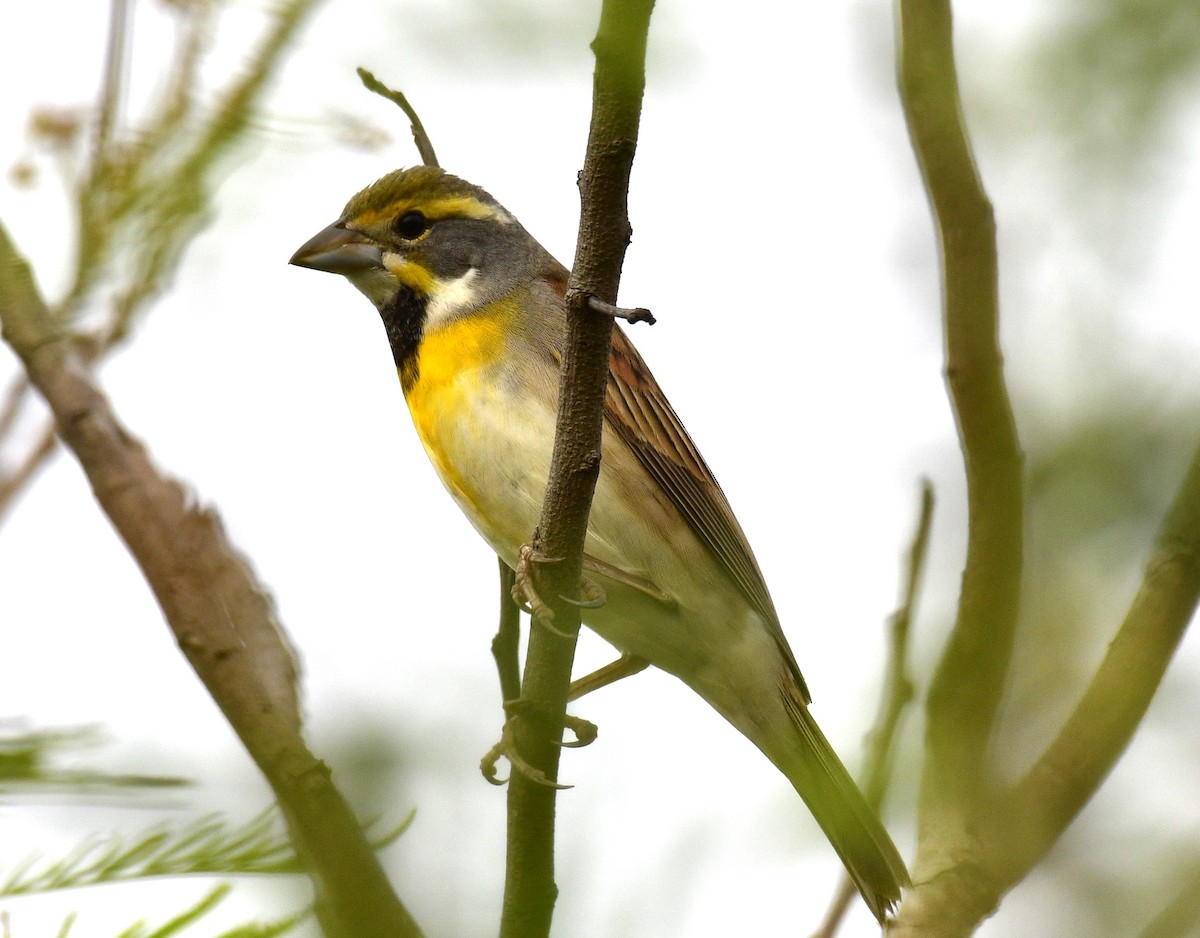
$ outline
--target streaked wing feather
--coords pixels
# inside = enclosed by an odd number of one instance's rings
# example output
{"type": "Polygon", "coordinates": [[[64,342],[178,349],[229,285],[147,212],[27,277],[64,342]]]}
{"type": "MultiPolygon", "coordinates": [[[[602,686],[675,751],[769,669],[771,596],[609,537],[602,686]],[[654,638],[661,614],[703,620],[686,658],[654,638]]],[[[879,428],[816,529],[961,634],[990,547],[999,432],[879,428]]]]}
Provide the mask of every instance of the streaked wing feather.
{"type": "Polygon", "coordinates": [[[772,630],[789,661],[794,664],[766,586],[747,541],[719,485],[641,357],[620,327],[614,329],[605,414],[612,428],[668,496],[700,540],[719,558],[743,594],[772,630]]]}

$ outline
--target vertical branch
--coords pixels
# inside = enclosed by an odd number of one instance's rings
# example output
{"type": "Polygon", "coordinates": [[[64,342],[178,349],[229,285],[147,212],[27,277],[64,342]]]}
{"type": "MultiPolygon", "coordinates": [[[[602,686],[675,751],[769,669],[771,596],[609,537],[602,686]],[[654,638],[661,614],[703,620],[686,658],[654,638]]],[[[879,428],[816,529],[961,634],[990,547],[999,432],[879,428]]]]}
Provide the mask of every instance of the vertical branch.
{"type": "Polygon", "coordinates": [[[503,705],[520,697],[519,645],[520,633],[520,609],[513,598],[512,591],[516,576],[502,559],[498,558],[500,588],[499,595],[500,607],[498,628],[491,645],[493,656],[496,662],[501,690],[501,701],[503,705]]]}
{"type": "MultiPolygon", "coordinates": [[[[645,50],[653,0],[603,0],[598,31],[592,45],[596,60],[590,133],[580,183],[582,206],[578,243],[567,295],[567,335],[559,387],[559,407],[551,469],[537,537],[540,555],[554,561],[535,565],[533,574],[538,592],[549,604],[555,624],[533,622],[521,693],[528,706],[515,728],[518,754],[553,782],[557,776],[563,722],[580,618],[578,608],[561,598],[578,596],[588,515],[600,467],[601,433],[613,321],[586,308],[589,295],[615,303],[622,263],[630,235],[627,207],[628,185],[637,139],[644,85],[645,50]]],[[[553,850],[556,791],[514,771],[508,793],[508,852],[501,936],[523,938],[548,934],[556,895],[553,850]]]]}
{"type": "Polygon", "coordinates": [[[1022,456],[1004,379],[998,333],[997,260],[993,211],[976,170],[963,120],[954,59],[949,0],[899,0],[899,85],[908,128],[938,228],[942,273],[947,381],[965,464],[969,516],[968,547],[955,626],[932,683],[927,708],[927,756],[922,784],[919,844],[913,879],[920,881],[952,865],[954,846],[970,838],[967,817],[987,789],[987,749],[1007,674],[1018,613],[1023,551],[1022,456]]]}
{"type": "Polygon", "coordinates": [[[1023,499],[1019,443],[1004,383],[997,336],[996,257],[993,214],[975,169],[964,129],[955,77],[949,0],[900,0],[900,85],[905,114],[937,222],[943,268],[948,381],[966,466],[969,506],[968,551],[956,624],[932,685],[927,708],[927,757],[922,785],[916,885],[902,906],[892,935],[944,938],[969,935],[1008,889],[1037,863],[1098,787],[1132,738],[1200,601],[1200,448],[1164,522],[1135,600],[1076,709],[1027,775],[1009,790],[1000,792],[986,773],[987,750],[1009,663],[1021,579],[1023,499]]]}

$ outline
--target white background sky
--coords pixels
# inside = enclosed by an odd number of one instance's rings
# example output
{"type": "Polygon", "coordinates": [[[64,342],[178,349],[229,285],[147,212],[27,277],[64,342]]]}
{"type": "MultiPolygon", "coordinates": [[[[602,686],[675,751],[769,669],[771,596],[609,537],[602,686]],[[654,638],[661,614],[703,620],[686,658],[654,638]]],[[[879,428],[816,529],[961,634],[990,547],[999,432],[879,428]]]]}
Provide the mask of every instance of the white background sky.
{"type": "MultiPolygon", "coordinates": [[[[587,132],[595,4],[339,1],[314,17],[275,88],[254,145],[238,157],[218,198],[218,218],[191,247],[175,290],[156,307],[137,340],[102,369],[116,411],[162,465],[214,507],[268,584],[302,659],[313,748],[334,762],[347,733],[395,734],[415,761],[387,808],[389,820],[417,808],[416,825],[386,855],[400,894],[432,936],[493,934],[502,884],[503,790],[484,785],[475,766],[499,733],[498,688],[488,648],[495,621],[495,561],[439,486],[411,429],[382,330],[370,305],[340,279],[287,267],[286,259],[363,185],[416,157],[397,111],[360,89],[353,68],[361,63],[411,95],[447,169],[486,187],[562,260],[570,261],[579,208],[574,182],[587,132]],[[390,128],[394,144],[370,153],[334,141],[335,111],[390,128]],[[445,569],[472,572],[470,589],[447,589],[445,569]],[[508,15],[506,48],[483,21],[508,15]]],[[[961,555],[961,481],[941,379],[935,260],[929,223],[892,85],[890,6],[878,2],[730,12],[727,3],[661,4],[652,27],[648,88],[629,208],[634,228],[620,300],[653,309],[659,325],[635,327],[634,338],[723,484],[755,549],[815,700],[815,714],[847,762],[857,765],[882,666],[882,622],[894,605],[921,474],[935,480],[943,513],[914,651],[925,676],[939,645],[961,555]]],[[[689,936],[806,934],[821,916],[840,866],[789,786],[746,742],[673,679],[648,673],[575,707],[601,727],[597,744],[565,755],[560,887],[557,935],[689,936]]],[[[43,726],[101,723],[114,744],[88,756],[89,765],[197,778],[197,790],[158,804],[173,818],[213,809],[246,818],[266,804],[266,790],[174,645],[138,572],[96,508],[76,464],[59,455],[8,518],[0,542],[0,712],[43,726]]],[[[1112,377],[1074,367],[1070,343],[1085,330],[1054,293],[1088,272],[1054,214],[1036,209],[1068,174],[985,142],[979,157],[1017,263],[1028,264],[1020,291],[1005,292],[1011,369],[1027,393],[1086,400],[1112,377]],[[1038,253],[1016,245],[1014,216],[1042,239],[1038,253]]],[[[1139,242],[1152,285],[1122,296],[1129,318],[1094,325],[1127,341],[1129,368],[1150,374],[1150,396],[1194,393],[1195,305],[1189,282],[1197,236],[1196,123],[1176,140],[1172,202],[1139,242]]],[[[9,4],[0,46],[0,165],[31,154],[22,134],[30,105],[88,106],[100,75],[106,3],[72,1],[62,5],[9,4]]],[[[83,891],[5,903],[15,938],[49,934],[69,909],[83,909],[75,938],[112,935],[138,916],[176,909],[204,883],[121,886],[117,900],[83,891]]],[[[107,802],[84,814],[63,803],[0,799],[0,874],[34,849],[61,853],[88,831],[139,830],[147,814],[107,802]]],[[[42,182],[30,191],[0,181],[0,216],[51,296],[62,287],[71,227],[50,160],[35,156],[42,182]]],[[[1036,4],[964,12],[960,30],[968,108],[1035,34],[1036,4]]],[[[137,6],[131,111],[150,94],[168,49],[158,6],[137,6]]],[[[983,935],[1029,934],[1055,896],[1053,883],[1035,880],[1014,895],[983,935]]],[[[225,919],[287,912],[300,893],[259,883],[239,889],[225,919]]],[[[251,2],[218,33],[212,75],[235,66],[263,4],[251,2]]],[[[582,645],[580,670],[606,662],[611,652],[595,639],[582,645]]],[[[905,788],[894,833],[911,856],[905,788]]],[[[1166,744],[1136,743],[1130,760],[1159,760],[1166,744]]],[[[844,934],[873,934],[870,915],[858,908],[844,934]]],[[[1171,748],[1171,757],[1198,768],[1200,753],[1171,748]]],[[[1171,820],[1195,834],[1195,806],[1171,820]]],[[[1185,648],[1180,670],[1196,673],[1196,652],[1185,648]]]]}

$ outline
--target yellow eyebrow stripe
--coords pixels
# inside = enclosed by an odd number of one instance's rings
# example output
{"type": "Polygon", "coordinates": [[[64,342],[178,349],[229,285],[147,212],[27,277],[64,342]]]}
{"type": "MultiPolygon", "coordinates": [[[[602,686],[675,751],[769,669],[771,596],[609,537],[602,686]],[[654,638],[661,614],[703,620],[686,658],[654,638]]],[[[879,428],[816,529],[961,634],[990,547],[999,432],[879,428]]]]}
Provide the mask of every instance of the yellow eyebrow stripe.
{"type": "Polygon", "coordinates": [[[401,198],[377,209],[369,209],[353,219],[356,226],[370,227],[393,218],[398,218],[410,211],[420,211],[428,218],[434,221],[451,217],[484,219],[501,217],[495,207],[468,196],[453,196],[429,200],[425,199],[401,198]]]}

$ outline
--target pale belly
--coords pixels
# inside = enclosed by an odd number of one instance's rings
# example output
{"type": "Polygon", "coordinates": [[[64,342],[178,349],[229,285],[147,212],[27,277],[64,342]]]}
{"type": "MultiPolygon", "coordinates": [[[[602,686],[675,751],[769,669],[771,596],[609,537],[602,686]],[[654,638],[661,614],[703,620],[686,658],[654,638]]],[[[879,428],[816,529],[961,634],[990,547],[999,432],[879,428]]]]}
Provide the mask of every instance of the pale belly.
{"type": "MultiPolygon", "coordinates": [[[[708,550],[702,546],[663,493],[644,474],[632,456],[606,429],[600,473],[590,518],[586,554],[653,588],[653,594],[592,570],[587,575],[599,584],[608,599],[601,608],[584,611],[584,621],[620,651],[640,656],[684,680],[730,718],[749,697],[775,695],[773,669],[761,670],[761,663],[779,656],[773,639],[708,550]]],[[[475,528],[504,562],[515,568],[521,546],[530,541],[539,519],[550,462],[555,412],[512,390],[502,381],[482,382],[470,373],[461,374],[438,388],[438,394],[410,394],[410,408],[418,434],[443,484],[475,528]]]]}
{"type": "MultiPolygon", "coordinates": [[[[556,414],[501,382],[481,383],[466,375],[456,382],[457,387],[443,387],[435,400],[425,400],[412,411],[418,434],[441,480],[464,513],[496,553],[510,565],[516,564],[521,546],[529,541],[539,520],[551,458],[556,414]]],[[[601,469],[590,520],[587,554],[639,577],[651,579],[671,553],[662,538],[677,527],[665,498],[611,444],[606,430],[601,469]]]]}
{"type": "Polygon", "coordinates": [[[468,374],[418,402],[409,401],[417,433],[438,475],[456,503],[496,553],[510,565],[515,564],[520,546],[530,539],[538,519],[550,461],[554,415],[497,386],[481,383],[468,374]]]}

